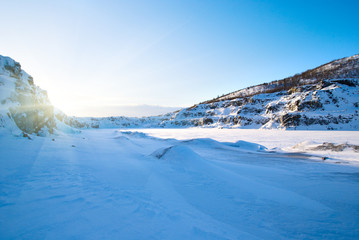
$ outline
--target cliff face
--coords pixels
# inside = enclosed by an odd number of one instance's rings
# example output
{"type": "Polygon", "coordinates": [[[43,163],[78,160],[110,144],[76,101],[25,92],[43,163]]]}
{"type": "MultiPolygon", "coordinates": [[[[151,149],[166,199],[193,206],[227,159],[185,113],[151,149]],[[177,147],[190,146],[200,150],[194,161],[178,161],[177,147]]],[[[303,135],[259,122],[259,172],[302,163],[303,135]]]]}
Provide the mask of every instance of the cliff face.
{"type": "Polygon", "coordinates": [[[14,133],[18,134],[22,132],[30,134],[44,135],[53,133],[57,125],[54,113],[54,109],[49,100],[46,92],[35,85],[31,76],[21,69],[21,67],[19,63],[8,57],[0,56],[0,100],[1,104],[0,115],[0,126],[14,133]]]}

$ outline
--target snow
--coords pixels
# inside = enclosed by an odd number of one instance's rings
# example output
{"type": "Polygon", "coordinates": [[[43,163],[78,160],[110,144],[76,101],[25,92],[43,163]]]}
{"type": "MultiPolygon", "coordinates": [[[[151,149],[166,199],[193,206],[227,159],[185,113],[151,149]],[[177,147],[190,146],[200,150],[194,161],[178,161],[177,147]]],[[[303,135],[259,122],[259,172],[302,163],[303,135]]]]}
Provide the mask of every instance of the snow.
{"type": "MultiPolygon", "coordinates": [[[[4,128],[0,132],[0,239],[359,239],[359,168],[355,161],[341,159],[340,163],[322,161],[320,153],[313,155],[314,151],[298,153],[294,146],[301,142],[303,147],[326,142],[359,144],[358,131],[289,131],[267,130],[215,129],[139,129],[135,130],[101,129],[84,130],[80,133],[61,134],[44,137],[31,136],[32,140],[7,134],[4,128]]],[[[357,152],[346,152],[352,157],[357,157],[357,152]]],[[[345,155],[336,152],[338,158],[345,155]]]]}
{"type": "MultiPolygon", "coordinates": [[[[340,72],[344,77],[347,73],[345,71],[357,69],[359,66],[359,54],[351,56],[336,60],[325,64],[314,69],[313,69],[316,73],[327,71],[331,71],[329,70],[335,71],[336,75],[340,76],[340,72]]],[[[255,86],[245,88],[222,96],[215,100],[221,101],[236,98],[249,96],[264,93],[268,90],[275,88],[278,83],[274,81],[267,84],[263,84],[255,86]]],[[[301,83],[310,84],[317,82],[317,79],[313,78],[304,78],[299,79],[301,83]]],[[[350,74],[343,79],[351,79],[350,75],[350,74]]],[[[340,80],[341,78],[334,79],[336,78],[331,77],[332,80],[340,80]]],[[[354,79],[358,78],[351,78],[354,79]]]]}
{"type": "Polygon", "coordinates": [[[8,57],[0,56],[0,128],[4,128],[9,132],[15,135],[21,136],[22,132],[31,133],[35,132],[40,135],[46,135],[53,132],[56,127],[56,121],[53,111],[54,107],[51,105],[46,92],[35,85],[31,76],[21,69],[20,64],[8,57]]]}
{"type": "MultiPolygon", "coordinates": [[[[51,105],[46,93],[34,84],[32,77],[22,70],[20,64],[7,57],[0,57],[0,239],[359,239],[359,136],[357,131],[297,131],[196,128],[182,128],[192,126],[235,128],[282,128],[282,117],[289,113],[299,113],[308,120],[318,120],[311,123],[298,125],[293,129],[358,129],[358,88],[337,82],[322,88],[305,87],[299,92],[265,93],[272,87],[254,86],[231,94],[245,96],[254,95],[248,102],[237,99],[199,105],[157,117],[133,118],[124,117],[84,118],[69,117],[51,105]],[[175,127],[180,129],[146,129],[146,127],[175,127]],[[73,127],[98,129],[80,130],[73,127]],[[237,118],[240,110],[242,124],[237,118]],[[333,121],[327,124],[325,118],[333,121]],[[117,129],[127,127],[133,129],[117,129]]],[[[339,62],[359,58],[358,55],[322,66],[334,69],[339,62]]],[[[355,68],[348,66],[340,71],[355,68]]]]}
{"type": "Polygon", "coordinates": [[[160,116],[140,118],[114,117],[98,118],[75,118],[78,122],[82,122],[85,128],[93,127],[104,128],[156,128],[160,127],[169,128],[182,128],[199,126],[207,128],[213,128],[268,129],[324,130],[357,130],[359,127],[359,114],[358,110],[359,106],[359,89],[357,81],[353,79],[345,84],[337,81],[335,78],[324,82],[303,86],[294,90],[284,91],[269,93],[257,93],[249,98],[238,98],[209,103],[202,103],[189,108],[185,108],[179,111],[160,116]]]}
{"type": "Polygon", "coordinates": [[[207,128],[197,128],[175,129],[152,128],[150,129],[131,129],[131,131],[138,131],[149,134],[150,136],[162,138],[176,138],[182,140],[197,138],[210,138],[218,141],[227,142],[234,142],[240,140],[242,140],[259,143],[269,148],[279,147],[283,148],[286,147],[290,147],[302,141],[307,141],[311,140],[319,142],[327,142],[344,143],[346,142],[359,145],[359,131],[313,131],[299,130],[293,131],[273,129],[263,129],[259,130],[255,129],[229,129],[207,128]],[[332,138],[334,134],[336,138],[332,138]]]}

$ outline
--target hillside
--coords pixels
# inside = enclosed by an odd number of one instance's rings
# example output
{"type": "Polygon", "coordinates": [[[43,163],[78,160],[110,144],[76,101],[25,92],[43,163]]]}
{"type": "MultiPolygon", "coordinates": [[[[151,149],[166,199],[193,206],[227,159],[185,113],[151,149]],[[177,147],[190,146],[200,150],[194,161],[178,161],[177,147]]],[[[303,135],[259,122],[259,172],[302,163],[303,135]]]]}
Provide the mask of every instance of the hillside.
{"type": "Polygon", "coordinates": [[[43,90],[34,84],[33,78],[31,76],[21,69],[21,64],[8,57],[0,56],[0,101],[1,105],[0,112],[0,128],[13,134],[28,136],[28,134],[33,134],[42,136],[54,133],[59,130],[64,131],[73,131],[73,129],[56,118],[56,115],[60,116],[64,115],[51,104],[46,91],[43,90]]]}
{"type": "Polygon", "coordinates": [[[308,70],[300,74],[297,74],[291,77],[285,78],[281,80],[274,81],[250,87],[233,92],[211,100],[205,102],[203,103],[219,102],[217,101],[236,99],[234,98],[248,97],[259,94],[266,93],[270,93],[288,90],[294,87],[298,87],[306,85],[316,84],[322,81],[327,80],[347,80],[358,79],[359,75],[359,55],[355,55],[353,56],[344,58],[332,61],[328,63],[322,65],[316,68],[308,70]]]}
{"type": "Polygon", "coordinates": [[[113,117],[107,118],[76,119],[88,126],[94,126],[102,128],[115,127],[192,127],[249,128],[253,129],[264,128],[297,129],[330,130],[354,130],[359,129],[359,119],[358,115],[359,105],[359,54],[350,57],[339,59],[304,72],[284,79],[258,85],[239,90],[214,99],[203,102],[176,112],[156,117],[140,118],[113,117]]]}

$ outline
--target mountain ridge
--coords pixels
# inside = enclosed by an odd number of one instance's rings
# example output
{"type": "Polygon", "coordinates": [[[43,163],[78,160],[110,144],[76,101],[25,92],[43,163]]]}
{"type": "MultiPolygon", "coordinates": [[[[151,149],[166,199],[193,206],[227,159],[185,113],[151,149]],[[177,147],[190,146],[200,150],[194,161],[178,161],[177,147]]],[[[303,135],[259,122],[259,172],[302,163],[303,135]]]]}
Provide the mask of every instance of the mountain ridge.
{"type": "MultiPolygon", "coordinates": [[[[213,99],[205,101],[200,103],[207,103],[219,101],[224,100],[229,100],[242,96],[238,95],[241,91],[249,91],[253,88],[257,88],[261,86],[283,85],[283,90],[288,90],[292,87],[306,85],[306,84],[315,83],[321,80],[334,79],[336,78],[341,79],[347,79],[352,78],[357,79],[359,75],[359,54],[355,54],[355,55],[348,57],[341,58],[336,60],[333,60],[327,63],[321,65],[312,69],[309,69],[301,73],[296,74],[290,77],[284,78],[280,80],[275,80],[268,83],[264,83],[237,90],[213,99]],[[351,70],[355,69],[355,71],[351,71],[344,73],[343,72],[344,69],[338,73],[338,71],[334,71],[327,73],[334,68],[340,68],[340,64],[344,64],[349,63],[354,65],[351,70]]],[[[264,93],[269,93],[267,92],[261,92],[264,93]]]]}

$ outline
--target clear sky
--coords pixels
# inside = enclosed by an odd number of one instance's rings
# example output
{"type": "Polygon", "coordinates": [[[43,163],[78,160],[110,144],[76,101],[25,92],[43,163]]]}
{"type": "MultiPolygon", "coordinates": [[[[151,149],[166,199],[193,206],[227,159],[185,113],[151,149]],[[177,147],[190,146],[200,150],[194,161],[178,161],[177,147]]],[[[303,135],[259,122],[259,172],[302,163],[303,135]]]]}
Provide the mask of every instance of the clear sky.
{"type": "Polygon", "coordinates": [[[242,0],[232,1],[191,0],[141,1],[134,0],[128,1],[36,1],[0,0],[1,11],[0,32],[0,54],[11,57],[22,64],[23,69],[33,76],[36,84],[48,91],[51,102],[67,114],[81,116],[135,115],[139,116],[153,114],[174,109],[166,107],[186,107],[205,100],[249,86],[283,78],[338,58],[349,56],[359,53],[359,26],[358,21],[359,1],[355,0],[269,1],[242,0]]]}

